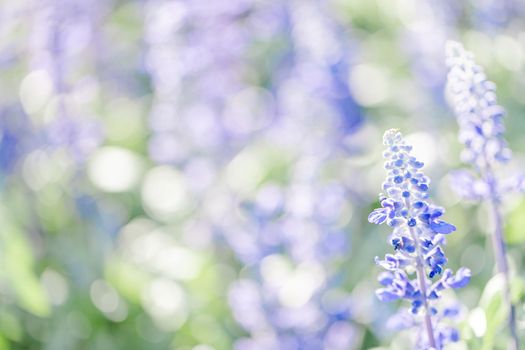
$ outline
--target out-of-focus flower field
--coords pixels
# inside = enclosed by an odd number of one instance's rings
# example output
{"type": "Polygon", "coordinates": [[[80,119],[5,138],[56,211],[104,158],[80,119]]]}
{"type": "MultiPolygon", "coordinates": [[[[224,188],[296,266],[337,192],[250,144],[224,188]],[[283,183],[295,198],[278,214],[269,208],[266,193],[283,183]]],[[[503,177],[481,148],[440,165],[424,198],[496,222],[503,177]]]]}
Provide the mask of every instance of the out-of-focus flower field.
{"type": "MultiPolygon", "coordinates": [[[[386,229],[369,224],[366,216],[379,205],[377,196],[384,178],[382,133],[389,128],[401,128],[432,181],[432,197],[447,209],[446,217],[458,227],[445,246],[450,268],[468,267],[472,272],[470,285],[454,293],[462,303],[461,340],[446,349],[504,349],[506,328],[501,315],[485,206],[460,201],[447,181],[449,171],[461,167],[457,125],[446,89],[445,41],[461,40],[498,86],[498,102],[507,109],[506,136],[515,156],[506,171],[525,168],[525,2],[518,0],[327,0],[1,0],[0,5],[0,349],[48,349],[305,350],[410,349],[412,333],[391,330],[389,323],[400,303],[382,304],[375,296],[379,271],[373,259],[391,251],[386,229]]],[[[503,210],[520,334],[525,334],[525,199],[517,193],[505,201],[503,210]]]]}

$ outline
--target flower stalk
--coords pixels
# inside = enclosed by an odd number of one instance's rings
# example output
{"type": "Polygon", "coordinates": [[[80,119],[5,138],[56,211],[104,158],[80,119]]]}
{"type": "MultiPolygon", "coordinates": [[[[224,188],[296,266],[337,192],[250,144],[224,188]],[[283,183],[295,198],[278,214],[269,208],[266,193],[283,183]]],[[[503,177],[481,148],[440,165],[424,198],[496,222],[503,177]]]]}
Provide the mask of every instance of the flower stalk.
{"type": "Polygon", "coordinates": [[[519,350],[519,342],[517,334],[515,308],[511,299],[510,274],[506,246],[503,235],[503,220],[501,212],[501,198],[506,192],[523,190],[523,181],[514,181],[518,186],[503,186],[495,175],[494,170],[495,166],[504,164],[511,159],[511,153],[504,138],[505,127],[503,121],[505,110],[497,104],[496,87],[494,83],[488,80],[482,67],[476,64],[473,54],[465,50],[461,43],[449,41],[446,48],[447,64],[450,70],[447,79],[448,85],[457,119],[460,129],[459,138],[465,147],[462,153],[462,160],[472,166],[476,174],[464,171],[457,171],[451,174],[452,185],[463,198],[488,204],[494,226],[491,234],[492,244],[497,270],[503,277],[502,299],[508,314],[508,324],[510,335],[509,350],[519,350]]]}
{"type": "Polygon", "coordinates": [[[512,302],[510,280],[510,276],[507,257],[506,246],[503,235],[503,220],[500,209],[500,201],[496,191],[496,181],[491,172],[486,178],[489,185],[491,199],[487,201],[489,205],[492,218],[494,225],[493,234],[491,234],[493,251],[496,262],[497,271],[503,276],[503,283],[502,300],[508,313],[508,321],[511,338],[509,346],[509,350],[519,350],[519,341],[517,333],[516,317],[515,306],[512,302]]]}
{"type": "Polygon", "coordinates": [[[380,274],[378,280],[384,287],[377,290],[376,294],[381,301],[404,299],[411,302],[411,312],[414,317],[414,325],[422,327],[417,345],[417,349],[443,349],[444,345],[459,340],[459,334],[456,329],[439,322],[441,319],[457,315],[459,311],[448,308],[440,309],[437,304],[444,289],[464,287],[470,280],[470,270],[461,267],[454,275],[450,269],[444,269],[447,259],[442,248],[445,242],[445,236],[456,230],[453,225],[440,219],[445,210],[431,203],[429,199],[429,178],[425,176],[421,170],[424,164],[411,155],[412,147],[405,142],[402,135],[398,130],[393,129],[386,132],[383,139],[386,149],[384,153],[387,177],[382,187],[386,194],[380,194],[381,208],[375,209],[368,217],[369,222],[376,224],[385,223],[393,229],[390,240],[396,254],[386,254],[384,260],[376,259],[376,263],[387,271],[380,274]]]}

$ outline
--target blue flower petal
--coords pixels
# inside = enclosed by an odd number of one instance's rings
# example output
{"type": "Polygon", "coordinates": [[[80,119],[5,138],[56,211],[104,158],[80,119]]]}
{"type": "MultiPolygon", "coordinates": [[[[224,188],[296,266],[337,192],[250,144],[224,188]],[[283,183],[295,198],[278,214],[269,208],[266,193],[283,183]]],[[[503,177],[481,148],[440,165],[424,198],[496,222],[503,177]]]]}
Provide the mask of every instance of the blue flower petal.
{"type": "Polygon", "coordinates": [[[453,318],[459,315],[459,311],[460,311],[458,306],[449,306],[443,310],[443,316],[449,318],[453,318]]]}
{"type": "Polygon", "coordinates": [[[459,331],[456,328],[452,327],[443,327],[438,331],[440,339],[441,338],[449,342],[455,342],[459,341],[460,337],[459,331]]]}
{"type": "Polygon", "coordinates": [[[378,256],[375,259],[376,264],[387,270],[391,271],[395,271],[398,265],[398,261],[393,255],[389,254],[385,255],[385,260],[380,260],[378,256]]]}
{"type": "Polygon", "coordinates": [[[471,271],[467,268],[462,267],[457,271],[455,275],[451,277],[446,280],[446,284],[452,288],[456,289],[457,288],[461,288],[465,286],[469,283],[471,276],[471,271]]]}
{"type": "Polygon", "coordinates": [[[443,221],[434,221],[430,223],[430,229],[436,233],[444,234],[448,234],[456,230],[456,227],[453,225],[443,221]]]}
{"type": "Polygon", "coordinates": [[[391,301],[396,300],[401,298],[401,296],[394,291],[385,288],[381,288],[381,289],[376,290],[376,294],[379,300],[384,301],[391,301]]]}
{"type": "Polygon", "coordinates": [[[471,172],[462,170],[458,170],[456,171],[452,171],[449,175],[449,181],[452,188],[462,199],[474,201],[478,201],[482,200],[488,196],[489,192],[488,187],[485,182],[481,181],[476,177],[471,172]]]}
{"type": "Polygon", "coordinates": [[[369,214],[368,219],[369,222],[375,224],[382,224],[387,218],[387,210],[383,208],[378,208],[373,211],[369,214]]]}
{"type": "Polygon", "coordinates": [[[394,279],[394,275],[390,272],[384,271],[386,272],[382,272],[378,277],[378,282],[385,286],[390,285],[391,285],[394,279]]]}

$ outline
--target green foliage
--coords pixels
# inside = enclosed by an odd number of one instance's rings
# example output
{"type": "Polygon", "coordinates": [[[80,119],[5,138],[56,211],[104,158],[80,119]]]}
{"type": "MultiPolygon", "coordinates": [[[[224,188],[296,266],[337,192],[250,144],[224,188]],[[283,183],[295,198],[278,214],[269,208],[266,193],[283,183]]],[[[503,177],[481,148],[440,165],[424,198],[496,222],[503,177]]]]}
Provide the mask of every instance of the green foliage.
{"type": "Polygon", "coordinates": [[[10,215],[5,207],[0,206],[0,240],[2,269],[2,273],[7,276],[18,303],[25,310],[39,317],[45,317],[50,315],[51,310],[48,299],[40,282],[34,271],[34,255],[25,237],[18,227],[9,220],[10,215]]]}
{"type": "Polygon", "coordinates": [[[506,241],[510,244],[520,244],[525,242],[525,230],[523,229],[525,226],[525,215],[522,214],[525,212],[525,201],[520,201],[519,205],[515,207],[508,217],[507,226],[505,232],[505,237],[506,241]]]}

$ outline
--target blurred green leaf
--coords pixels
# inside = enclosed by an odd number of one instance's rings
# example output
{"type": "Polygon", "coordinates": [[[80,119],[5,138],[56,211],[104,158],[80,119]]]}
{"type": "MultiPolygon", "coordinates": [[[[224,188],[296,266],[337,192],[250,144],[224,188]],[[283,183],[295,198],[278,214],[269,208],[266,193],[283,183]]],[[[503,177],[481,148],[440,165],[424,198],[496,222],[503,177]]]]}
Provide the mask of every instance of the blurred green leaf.
{"type": "Polygon", "coordinates": [[[479,303],[481,308],[484,310],[486,319],[486,330],[483,339],[483,350],[489,350],[494,349],[494,345],[496,340],[496,336],[505,320],[506,316],[505,310],[502,306],[502,292],[504,284],[503,275],[497,274],[491,278],[485,287],[479,303]]]}
{"type": "MultiPolygon", "coordinates": [[[[14,341],[21,341],[23,334],[22,327],[19,321],[16,316],[9,312],[3,311],[0,315],[0,332],[8,338],[14,341]]],[[[2,345],[0,340],[0,349],[3,349],[2,345]]]]}
{"type": "Polygon", "coordinates": [[[525,242],[525,230],[523,229],[525,226],[525,216],[522,214],[525,210],[525,201],[521,201],[521,202],[511,213],[508,217],[507,224],[505,231],[505,238],[508,243],[513,244],[517,244],[525,242]]]}
{"type": "Polygon", "coordinates": [[[106,274],[107,278],[112,284],[127,300],[140,305],[142,287],[148,283],[149,278],[145,273],[128,263],[127,263],[121,259],[115,257],[109,261],[106,266],[106,274]]]}
{"type": "Polygon", "coordinates": [[[515,276],[517,277],[512,278],[510,284],[511,282],[511,291],[512,299],[513,303],[519,303],[521,299],[525,296],[525,281],[524,279],[519,277],[520,276],[515,276]]]}
{"type": "Polygon", "coordinates": [[[4,337],[0,336],[0,350],[7,350],[11,349],[11,346],[10,346],[8,341],[4,337]]]}
{"type": "Polygon", "coordinates": [[[9,215],[5,207],[0,207],[0,242],[2,249],[3,267],[17,298],[19,306],[23,308],[34,315],[42,317],[49,316],[51,311],[50,306],[43,288],[33,270],[33,256],[29,245],[19,228],[8,219],[9,215]]]}

